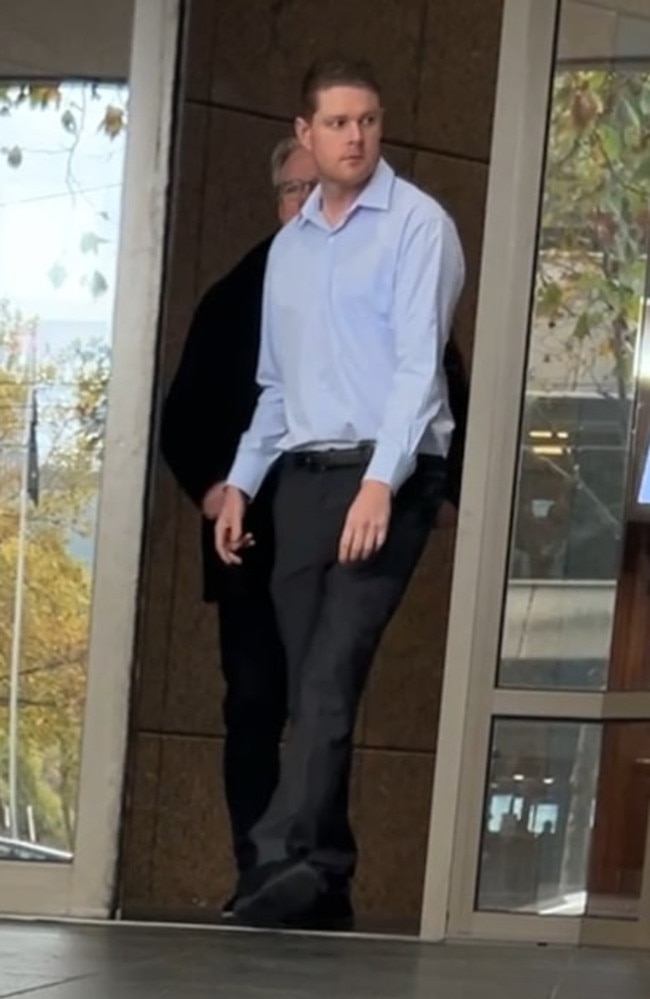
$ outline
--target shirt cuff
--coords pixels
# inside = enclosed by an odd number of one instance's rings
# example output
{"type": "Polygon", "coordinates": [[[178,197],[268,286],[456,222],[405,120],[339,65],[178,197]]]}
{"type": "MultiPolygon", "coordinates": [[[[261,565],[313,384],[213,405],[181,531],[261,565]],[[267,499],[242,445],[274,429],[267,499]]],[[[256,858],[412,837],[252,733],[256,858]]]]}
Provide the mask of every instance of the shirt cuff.
{"type": "Polygon", "coordinates": [[[271,463],[257,455],[245,453],[237,456],[226,479],[226,485],[238,489],[253,500],[265,479],[271,463]]]}
{"type": "Polygon", "coordinates": [[[363,481],[373,480],[378,481],[390,486],[394,495],[402,485],[414,471],[416,466],[416,458],[407,456],[397,445],[389,444],[378,444],[372,458],[363,477],[363,481]]]}

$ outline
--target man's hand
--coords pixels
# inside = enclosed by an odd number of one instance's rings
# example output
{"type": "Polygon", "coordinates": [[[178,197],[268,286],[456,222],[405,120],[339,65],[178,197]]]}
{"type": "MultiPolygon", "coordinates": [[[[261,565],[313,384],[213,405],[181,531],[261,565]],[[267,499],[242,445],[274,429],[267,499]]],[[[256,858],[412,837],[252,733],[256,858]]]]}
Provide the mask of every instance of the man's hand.
{"type": "Polygon", "coordinates": [[[240,490],[226,485],[224,489],[223,501],[215,527],[215,545],[217,552],[224,563],[228,565],[239,565],[242,561],[240,552],[254,544],[253,534],[243,532],[243,526],[246,507],[246,498],[240,490]]]}
{"type": "Polygon", "coordinates": [[[217,520],[220,514],[223,503],[225,488],[225,482],[217,482],[208,490],[203,499],[201,507],[203,515],[210,520],[217,520]]]}
{"type": "Polygon", "coordinates": [[[339,546],[339,562],[345,564],[368,559],[382,547],[386,539],[390,520],[392,496],[390,486],[379,481],[365,480],[348,511],[339,546]]]}

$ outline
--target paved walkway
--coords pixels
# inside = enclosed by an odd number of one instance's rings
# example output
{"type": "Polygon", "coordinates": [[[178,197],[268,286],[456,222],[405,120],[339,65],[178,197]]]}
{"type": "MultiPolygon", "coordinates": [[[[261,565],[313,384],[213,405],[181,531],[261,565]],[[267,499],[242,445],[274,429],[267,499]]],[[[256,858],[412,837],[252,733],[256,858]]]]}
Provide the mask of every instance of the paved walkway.
{"type": "Polygon", "coordinates": [[[30,999],[220,999],[615,999],[647,999],[650,995],[650,955],[622,952],[472,945],[435,946],[391,941],[171,929],[124,926],[88,927],[0,923],[0,998],[23,997],[30,999]]]}

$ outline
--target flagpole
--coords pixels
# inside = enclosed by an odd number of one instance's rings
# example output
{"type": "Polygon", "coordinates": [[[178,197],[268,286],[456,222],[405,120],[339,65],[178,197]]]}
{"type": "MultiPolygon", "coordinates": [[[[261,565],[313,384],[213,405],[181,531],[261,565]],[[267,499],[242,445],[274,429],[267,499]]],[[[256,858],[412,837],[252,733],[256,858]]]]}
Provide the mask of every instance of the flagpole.
{"type": "Polygon", "coordinates": [[[9,684],[9,721],[8,744],[10,834],[13,839],[19,838],[18,788],[18,739],[20,666],[23,614],[25,567],[27,540],[27,525],[31,427],[34,399],[36,371],[36,340],[33,330],[30,336],[30,352],[28,366],[28,386],[20,494],[18,543],[11,653],[9,684]]]}

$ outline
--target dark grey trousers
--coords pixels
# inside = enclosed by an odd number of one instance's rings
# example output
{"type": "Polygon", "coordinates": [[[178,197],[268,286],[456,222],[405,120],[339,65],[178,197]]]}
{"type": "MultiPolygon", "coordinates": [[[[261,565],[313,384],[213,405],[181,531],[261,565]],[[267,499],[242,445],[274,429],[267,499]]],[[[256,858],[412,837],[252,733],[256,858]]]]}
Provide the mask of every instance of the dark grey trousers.
{"type": "Polygon", "coordinates": [[[284,460],[275,501],[276,560],[272,588],[278,623],[287,656],[291,725],[278,786],[267,811],[252,831],[258,865],[290,859],[306,859],[321,871],[332,885],[345,884],[355,871],[356,845],[348,819],[348,795],[355,722],[359,703],[378,643],[401,599],[433,525],[445,486],[445,461],[437,457],[420,457],[416,471],[395,496],[388,538],[382,550],[368,561],[345,567],[337,563],[337,549],[347,512],[360,486],[364,467],[304,468],[288,455],[284,460]]]}

